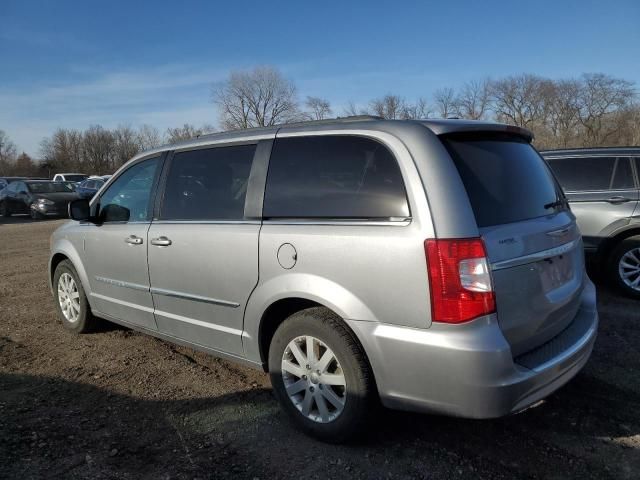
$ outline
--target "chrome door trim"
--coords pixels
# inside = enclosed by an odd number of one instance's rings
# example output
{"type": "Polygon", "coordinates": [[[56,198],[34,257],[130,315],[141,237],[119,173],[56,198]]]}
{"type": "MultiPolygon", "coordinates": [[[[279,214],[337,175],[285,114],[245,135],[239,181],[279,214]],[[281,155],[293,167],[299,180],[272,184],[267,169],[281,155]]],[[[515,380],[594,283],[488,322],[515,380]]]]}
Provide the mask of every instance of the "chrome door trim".
{"type": "Polygon", "coordinates": [[[128,288],[141,291],[148,291],[150,290],[149,286],[132,283],[108,278],[99,276],[95,276],[94,279],[97,281],[111,285],[117,286],[119,287],[128,288]]]}
{"type": "Polygon", "coordinates": [[[581,239],[577,239],[565,244],[545,250],[522,256],[497,262],[491,264],[491,269],[495,271],[501,269],[514,267],[543,260],[547,258],[558,256],[567,253],[576,247],[581,241],[581,239]]]}
{"type": "Polygon", "coordinates": [[[205,224],[238,225],[260,225],[261,222],[258,220],[154,220],[152,224],[157,225],[185,224],[205,224]]]}
{"type": "Polygon", "coordinates": [[[174,320],[191,324],[210,329],[219,331],[240,337],[244,331],[216,324],[195,319],[159,310],[156,309],[154,312],[156,315],[168,318],[174,320]]]}
{"type": "MultiPolygon", "coordinates": [[[[191,294],[153,287],[150,287],[150,293],[154,294],[183,299],[195,301],[229,307],[236,308],[240,306],[239,303],[191,294]]],[[[161,313],[160,311],[155,313],[161,313]]]]}
{"type": "Polygon", "coordinates": [[[391,226],[400,227],[410,225],[412,218],[408,217],[398,220],[375,220],[325,219],[278,219],[264,220],[263,225],[317,225],[340,226],[391,226]]]}

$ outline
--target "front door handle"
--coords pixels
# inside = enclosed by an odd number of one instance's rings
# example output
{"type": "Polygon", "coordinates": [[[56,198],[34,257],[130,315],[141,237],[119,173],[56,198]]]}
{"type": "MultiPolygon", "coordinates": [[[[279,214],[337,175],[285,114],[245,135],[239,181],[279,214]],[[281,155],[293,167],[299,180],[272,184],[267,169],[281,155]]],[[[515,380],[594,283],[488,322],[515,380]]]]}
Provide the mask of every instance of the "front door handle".
{"type": "Polygon", "coordinates": [[[161,237],[154,238],[151,240],[151,244],[157,246],[169,246],[173,243],[171,240],[164,236],[159,236],[161,237]]]}
{"type": "Polygon", "coordinates": [[[125,242],[129,244],[135,245],[139,245],[143,243],[143,239],[134,235],[128,236],[130,237],[125,238],[125,242]]]}
{"type": "Polygon", "coordinates": [[[631,199],[621,196],[615,196],[608,198],[606,201],[609,203],[614,204],[618,204],[625,203],[631,201],[631,199]]]}

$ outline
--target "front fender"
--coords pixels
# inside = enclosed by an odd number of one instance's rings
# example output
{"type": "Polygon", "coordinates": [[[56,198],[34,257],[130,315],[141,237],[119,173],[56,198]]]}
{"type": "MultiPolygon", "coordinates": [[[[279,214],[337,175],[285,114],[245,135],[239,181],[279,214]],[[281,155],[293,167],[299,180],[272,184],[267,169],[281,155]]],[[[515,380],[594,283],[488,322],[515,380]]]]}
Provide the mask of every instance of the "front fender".
{"type": "Polygon", "coordinates": [[[247,303],[244,319],[243,343],[246,357],[253,361],[260,362],[259,339],[260,323],[264,313],[273,303],[286,298],[296,298],[310,300],[329,308],[342,318],[352,320],[370,321],[374,322],[378,320],[367,306],[355,295],[339,284],[323,277],[304,273],[290,273],[278,276],[258,285],[252,293],[247,303]]]}
{"type": "Polygon", "coordinates": [[[58,255],[62,255],[71,261],[78,275],[90,306],[91,306],[91,291],[89,278],[80,257],[79,253],[73,243],[66,238],[61,238],[56,240],[52,246],[50,258],[48,264],[48,279],[50,288],[53,295],[53,287],[52,283],[54,273],[52,267],[53,259],[58,255]]]}

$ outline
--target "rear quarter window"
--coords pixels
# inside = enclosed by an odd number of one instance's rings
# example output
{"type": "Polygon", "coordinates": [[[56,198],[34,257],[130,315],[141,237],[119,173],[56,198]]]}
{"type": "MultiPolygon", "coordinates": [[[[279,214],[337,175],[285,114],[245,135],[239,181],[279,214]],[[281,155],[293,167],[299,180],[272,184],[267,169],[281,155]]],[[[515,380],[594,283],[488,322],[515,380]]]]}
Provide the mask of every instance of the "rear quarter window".
{"type": "Polygon", "coordinates": [[[456,166],[465,187],[479,227],[498,225],[517,222],[550,214],[565,206],[549,206],[563,197],[547,165],[534,148],[525,140],[511,136],[495,136],[485,137],[478,135],[471,136],[449,136],[442,139],[456,166]]]}
{"type": "Polygon", "coordinates": [[[633,188],[634,181],[629,157],[617,157],[587,156],[585,157],[573,157],[549,159],[548,163],[565,191],[600,191],[626,189],[633,188]]]}
{"type": "Polygon", "coordinates": [[[396,159],[386,146],[373,139],[355,136],[327,136],[284,137],[276,140],[269,164],[263,215],[268,218],[307,218],[386,219],[398,217],[404,218],[410,215],[403,179],[396,159]]]}

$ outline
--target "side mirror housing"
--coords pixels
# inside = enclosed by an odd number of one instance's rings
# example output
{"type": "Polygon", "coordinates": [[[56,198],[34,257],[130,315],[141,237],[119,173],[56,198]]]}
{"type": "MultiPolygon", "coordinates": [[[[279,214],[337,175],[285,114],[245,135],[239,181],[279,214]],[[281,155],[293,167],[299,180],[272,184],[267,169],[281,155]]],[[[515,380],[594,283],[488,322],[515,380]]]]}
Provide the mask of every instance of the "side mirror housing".
{"type": "Polygon", "coordinates": [[[84,199],[78,199],[71,201],[68,205],[68,214],[71,219],[78,221],[88,221],[90,218],[90,209],[88,200],[84,199]]]}

